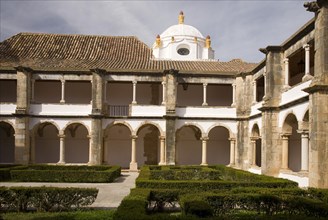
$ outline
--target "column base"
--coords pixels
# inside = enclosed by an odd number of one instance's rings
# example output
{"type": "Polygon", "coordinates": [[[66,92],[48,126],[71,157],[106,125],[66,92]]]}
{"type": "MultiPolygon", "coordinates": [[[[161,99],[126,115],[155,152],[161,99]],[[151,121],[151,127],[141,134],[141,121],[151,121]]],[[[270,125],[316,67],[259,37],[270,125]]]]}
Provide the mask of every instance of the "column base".
{"type": "Polygon", "coordinates": [[[65,104],[65,100],[60,100],[60,104],[65,104]]]}
{"type": "Polygon", "coordinates": [[[288,173],[292,172],[292,170],[288,168],[281,168],[279,171],[279,172],[288,173]]]}
{"type": "Polygon", "coordinates": [[[206,163],[202,163],[199,165],[204,166],[208,166],[208,164],[206,163]]]}
{"type": "Polygon", "coordinates": [[[56,163],[59,165],[65,165],[67,163],[64,161],[60,161],[56,163]]]}
{"type": "Polygon", "coordinates": [[[159,164],[159,166],[163,166],[167,164],[164,162],[159,162],[158,166],[159,164]]]}
{"type": "Polygon", "coordinates": [[[291,88],[292,87],[288,85],[284,85],[283,90],[281,91],[285,92],[291,88]]]}
{"type": "Polygon", "coordinates": [[[208,106],[208,104],[207,103],[203,103],[202,106],[208,106]]]}
{"type": "Polygon", "coordinates": [[[138,166],[137,162],[133,162],[133,164],[131,161],[129,168],[130,171],[138,171],[138,166]]]}
{"type": "Polygon", "coordinates": [[[305,81],[312,80],[313,78],[313,76],[309,74],[305,74],[302,78],[303,83],[305,81]]]}
{"type": "Polygon", "coordinates": [[[228,164],[227,167],[231,167],[233,168],[237,165],[235,164],[228,164]]]}

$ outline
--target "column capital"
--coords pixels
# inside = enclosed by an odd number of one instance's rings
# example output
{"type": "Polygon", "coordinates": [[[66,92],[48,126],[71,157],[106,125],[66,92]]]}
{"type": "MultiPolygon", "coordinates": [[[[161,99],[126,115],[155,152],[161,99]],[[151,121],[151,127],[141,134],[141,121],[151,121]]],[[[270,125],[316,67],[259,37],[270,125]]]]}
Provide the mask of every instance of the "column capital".
{"type": "Polygon", "coordinates": [[[252,140],[250,141],[255,141],[259,139],[259,137],[253,136],[249,138],[252,140]]]}
{"type": "Polygon", "coordinates": [[[159,140],[164,141],[165,140],[165,136],[159,136],[159,140]]]}
{"type": "Polygon", "coordinates": [[[236,141],[236,138],[228,138],[228,140],[232,142],[236,141]]]}
{"type": "Polygon", "coordinates": [[[309,130],[297,130],[297,133],[301,134],[303,136],[304,135],[309,136],[309,130]]]}
{"type": "Polygon", "coordinates": [[[310,45],[308,44],[304,44],[303,47],[303,49],[308,50],[310,49],[310,45]]]}
{"type": "Polygon", "coordinates": [[[209,83],[203,83],[203,87],[206,87],[208,84],[209,83]]]}
{"type": "Polygon", "coordinates": [[[131,139],[137,139],[139,137],[136,135],[131,135],[131,139]]]}
{"type": "Polygon", "coordinates": [[[65,138],[67,136],[64,134],[58,134],[58,137],[61,138],[65,138]]]}
{"type": "Polygon", "coordinates": [[[203,137],[201,137],[200,140],[203,141],[208,141],[209,139],[209,137],[205,136],[203,137]]]}
{"type": "Polygon", "coordinates": [[[163,81],[160,83],[165,86],[167,84],[165,83],[167,82],[163,81]]]}
{"type": "Polygon", "coordinates": [[[133,80],[132,82],[134,85],[137,84],[137,80],[133,80]]]}
{"type": "Polygon", "coordinates": [[[64,79],[60,79],[61,83],[64,84],[66,80],[64,79]]]}
{"type": "Polygon", "coordinates": [[[291,137],[291,133],[282,133],[281,135],[282,139],[288,139],[289,137],[290,135],[291,137]]]}
{"type": "Polygon", "coordinates": [[[289,58],[286,58],[282,61],[286,64],[290,63],[289,62],[289,58]]]}

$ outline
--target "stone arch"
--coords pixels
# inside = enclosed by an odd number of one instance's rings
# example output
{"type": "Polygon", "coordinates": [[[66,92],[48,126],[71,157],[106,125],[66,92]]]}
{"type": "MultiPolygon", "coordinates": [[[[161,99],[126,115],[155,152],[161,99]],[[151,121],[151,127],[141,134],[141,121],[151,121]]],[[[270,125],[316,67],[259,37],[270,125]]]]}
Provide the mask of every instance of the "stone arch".
{"type": "Polygon", "coordinates": [[[197,165],[201,164],[201,152],[202,154],[201,142],[200,138],[202,137],[202,131],[199,127],[192,123],[187,123],[181,127],[177,130],[176,131],[176,163],[180,165],[197,165]]]}
{"type": "Polygon", "coordinates": [[[72,122],[68,122],[63,128],[63,129],[61,130],[65,132],[67,128],[73,124],[79,124],[84,126],[87,131],[87,135],[90,135],[91,133],[91,131],[88,125],[87,126],[84,122],[78,121],[70,121],[72,122]]]}
{"type": "Polygon", "coordinates": [[[159,156],[160,151],[159,146],[160,142],[159,141],[159,137],[162,136],[161,132],[157,126],[153,123],[143,123],[137,130],[137,143],[136,152],[137,162],[139,166],[144,165],[142,164],[151,165],[157,165],[159,162],[160,154],[159,156]]]}
{"type": "Polygon", "coordinates": [[[68,124],[67,125],[64,130],[65,140],[65,159],[66,163],[87,163],[89,160],[89,132],[87,128],[83,123],[77,122],[72,122],[68,124]]]}
{"type": "Polygon", "coordinates": [[[139,130],[143,128],[143,127],[148,125],[152,125],[157,128],[160,134],[160,136],[165,136],[165,134],[163,130],[158,123],[153,122],[149,121],[144,121],[146,122],[143,122],[138,126],[136,130],[136,134],[138,134],[139,130]]]}
{"type": "Polygon", "coordinates": [[[207,133],[208,134],[210,133],[213,128],[218,127],[222,127],[226,128],[229,132],[229,138],[235,138],[235,134],[231,131],[231,128],[223,123],[218,122],[212,125],[212,126],[208,128],[207,133]]]}
{"type": "Polygon", "coordinates": [[[186,126],[189,126],[197,128],[201,132],[202,136],[205,134],[206,134],[202,126],[197,123],[189,122],[187,122],[185,123],[178,128],[177,131],[186,126]]]}
{"type": "Polygon", "coordinates": [[[59,133],[58,126],[56,126],[56,124],[51,121],[45,121],[43,122],[37,123],[34,127],[31,133],[32,137],[31,148],[31,159],[32,163],[57,163],[59,160],[59,139],[58,135],[59,133]]]}
{"type": "Polygon", "coordinates": [[[227,127],[222,125],[218,125],[213,127],[209,130],[208,137],[209,138],[207,148],[207,158],[208,164],[221,164],[228,165],[230,162],[230,140],[231,133],[227,127]]]}
{"type": "Polygon", "coordinates": [[[262,148],[261,150],[262,141],[261,136],[260,129],[257,123],[254,123],[251,133],[251,154],[251,165],[261,167],[261,156],[262,148]]]}
{"type": "Polygon", "coordinates": [[[113,121],[112,123],[108,124],[106,128],[104,129],[106,130],[115,125],[121,125],[126,126],[129,130],[131,134],[135,134],[134,130],[130,124],[128,122],[124,121],[113,121]]]}
{"type": "Polygon", "coordinates": [[[118,165],[124,168],[128,168],[131,160],[131,137],[133,133],[132,127],[127,122],[121,121],[115,121],[107,126],[104,132],[104,142],[103,163],[113,165],[118,165]]]}
{"type": "Polygon", "coordinates": [[[301,134],[297,132],[298,130],[298,122],[297,118],[293,113],[289,113],[286,117],[283,124],[282,129],[282,133],[284,137],[284,138],[288,138],[288,148],[287,152],[288,156],[288,168],[296,172],[300,171],[301,167],[301,134]]]}
{"type": "Polygon", "coordinates": [[[3,163],[7,164],[8,163],[14,163],[15,161],[15,139],[14,134],[15,136],[15,130],[13,125],[12,124],[12,123],[5,121],[0,121],[0,164],[3,163]]]}

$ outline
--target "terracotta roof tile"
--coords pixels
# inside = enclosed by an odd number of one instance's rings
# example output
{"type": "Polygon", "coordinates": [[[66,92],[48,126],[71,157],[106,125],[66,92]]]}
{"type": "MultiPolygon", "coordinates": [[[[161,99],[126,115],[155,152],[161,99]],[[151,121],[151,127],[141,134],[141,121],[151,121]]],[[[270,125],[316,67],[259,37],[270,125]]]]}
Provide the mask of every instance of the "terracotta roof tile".
{"type": "Polygon", "coordinates": [[[145,44],[133,36],[101,36],[79,35],[46,34],[26,33],[20,33],[0,43],[0,65],[1,69],[8,69],[18,66],[26,66],[36,70],[70,70],[87,71],[94,68],[99,68],[109,70],[134,72],[138,71],[153,72],[161,72],[167,69],[176,69],[184,73],[225,74],[232,75],[238,73],[252,70],[257,65],[252,63],[246,63],[238,59],[227,62],[211,61],[185,61],[157,60],[153,58],[151,49],[145,44]]]}

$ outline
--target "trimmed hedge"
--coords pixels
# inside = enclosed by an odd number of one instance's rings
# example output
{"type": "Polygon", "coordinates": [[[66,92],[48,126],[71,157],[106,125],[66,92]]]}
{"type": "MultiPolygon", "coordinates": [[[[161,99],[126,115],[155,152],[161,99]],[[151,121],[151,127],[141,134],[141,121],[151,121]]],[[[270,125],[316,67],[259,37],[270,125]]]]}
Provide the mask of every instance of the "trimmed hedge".
{"type": "Polygon", "coordinates": [[[9,170],[10,174],[10,180],[20,182],[92,182],[90,183],[112,182],[121,175],[121,168],[118,166],[73,166],[51,165],[32,165],[28,166],[19,166],[9,170]]]}
{"type": "Polygon", "coordinates": [[[201,218],[206,219],[311,219],[323,218],[324,220],[328,215],[328,190],[320,190],[314,189],[304,190],[297,187],[297,183],[287,180],[254,174],[244,171],[234,169],[222,166],[211,166],[207,167],[195,166],[146,166],[141,169],[139,176],[136,181],[136,188],[131,191],[130,195],[124,199],[114,215],[114,219],[159,219],[172,220],[197,219],[201,218]],[[176,203],[180,205],[182,209],[180,212],[175,207],[176,203]],[[166,209],[170,203],[174,205],[172,210],[166,209]]]}
{"type": "Polygon", "coordinates": [[[275,178],[267,176],[259,175],[218,165],[218,166],[203,167],[192,166],[185,170],[184,167],[175,167],[165,166],[160,168],[156,168],[153,166],[145,166],[141,168],[141,172],[136,180],[136,186],[140,188],[175,189],[205,191],[224,189],[231,189],[237,187],[251,187],[276,188],[297,187],[297,183],[289,180],[275,178]]]}
{"type": "Polygon", "coordinates": [[[8,220],[15,220],[19,219],[30,220],[62,220],[62,219],[67,220],[91,220],[89,219],[96,220],[112,220],[115,210],[86,210],[88,211],[81,210],[81,211],[59,212],[44,212],[22,213],[7,213],[3,215],[1,219],[8,220]]]}
{"type": "Polygon", "coordinates": [[[31,209],[35,209],[39,211],[61,211],[74,209],[78,209],[85,206],[92,204],[95,200],[98,193],[98,189],[90,188],[68,188],[46,187],[0,187],[0,209],[6,211],[27,211],[31,209]]]}
{"type": "Polygon", "coordinates": [[[189,194],[181,198],[181,204],[183,208],[183,212],[187,215],[195,215],[199,217],[204,217],[204,212],[208,216],[214,215],[215,216],[221,216],[232,215],[242,211],[253,211],[259,214],[270,216],[270,215],[283,214],[291,216],[302,216],[327,217],[328,215],[328,204],[317,200],[299,196],[288,196],[281,194],[253,194],[248,193],[236,194],[227,193],[223,194],[205,193],[203,195],[195,194],[189,194]],[[201,204],[201,209],[194,205],[196,204],[201,204]]]}

